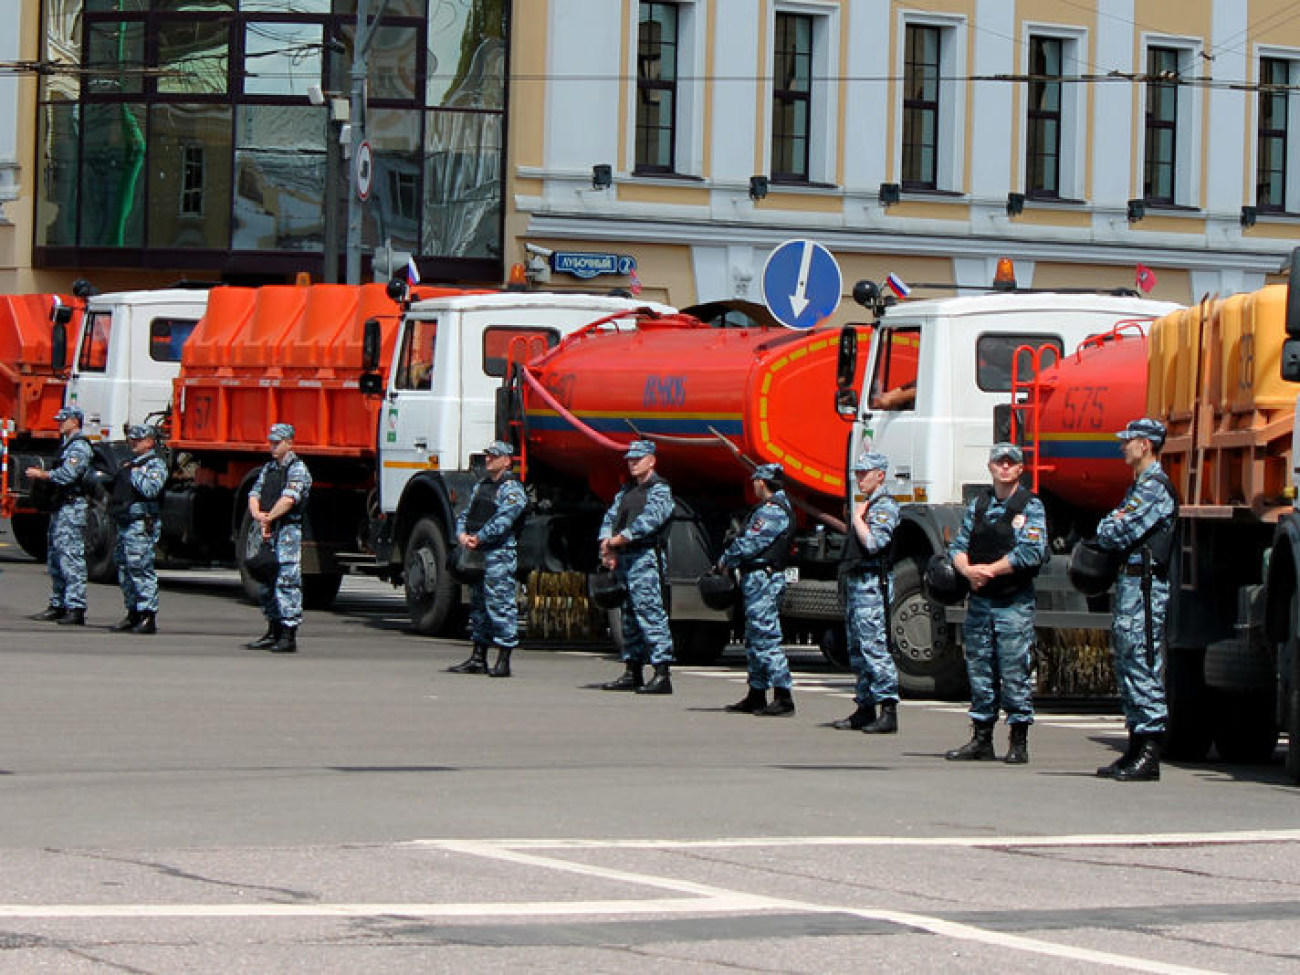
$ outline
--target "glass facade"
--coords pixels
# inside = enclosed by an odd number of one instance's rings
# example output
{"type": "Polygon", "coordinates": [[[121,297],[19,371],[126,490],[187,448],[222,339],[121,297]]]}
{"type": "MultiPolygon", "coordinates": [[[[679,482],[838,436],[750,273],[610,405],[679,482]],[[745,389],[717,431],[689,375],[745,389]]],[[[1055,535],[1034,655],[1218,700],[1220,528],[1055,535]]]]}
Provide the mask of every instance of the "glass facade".
{"type": "MultiPolygon", "coordinates": [[[[355,0],[46,0],[43,58],[67,68],[41,79],[36,256],[38,266],[204,267],[236,277],[276,276],[323,268],[325,200],[333,199],[340,228],[346,224],[348,162],[337,158],[338,184],[328,188],[329,152],[339,153],[339,122],[330,122],[328,105],[310,105],[310,87],[348,97],[355,30],[355,0]]],[[[364,249],[411,250],[431,278],[492,280],[501,278],[508,0],[391,0],[368,50],[366,137],[372,147],[375,171],[363,228],[364,249]]]]}

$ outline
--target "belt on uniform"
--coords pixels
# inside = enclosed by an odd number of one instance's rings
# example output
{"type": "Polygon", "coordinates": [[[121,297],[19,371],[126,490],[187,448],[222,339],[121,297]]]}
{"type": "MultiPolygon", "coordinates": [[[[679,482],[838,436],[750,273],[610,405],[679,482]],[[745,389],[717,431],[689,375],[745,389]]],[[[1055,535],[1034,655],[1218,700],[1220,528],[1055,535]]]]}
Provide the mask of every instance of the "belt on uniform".
{"type": "Polygon", "coordinates": [[[741,567],[739,571],[743,575],[748,575],[761,572],[770,576],[778,571],[773,565],[758,565],[757,566],[741,567]]]}
{"type": "MultiPolygon", "coordinates": [[[[1144,567],[1140,564],[1126,564],[1121,569],[1120,574],[1124,576],[1140,578],[1144,575],[1144,567]]],[[[1163,581],[1167,578],[1168,572],[1152,565],[1151,572],[1152,578],[1163,581]]]]}

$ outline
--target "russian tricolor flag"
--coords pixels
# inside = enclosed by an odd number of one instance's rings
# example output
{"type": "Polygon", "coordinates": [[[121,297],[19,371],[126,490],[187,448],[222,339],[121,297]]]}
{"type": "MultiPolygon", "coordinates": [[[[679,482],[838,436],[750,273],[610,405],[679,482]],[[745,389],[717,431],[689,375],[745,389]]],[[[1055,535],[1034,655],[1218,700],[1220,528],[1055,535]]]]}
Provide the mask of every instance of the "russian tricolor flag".
{"type": "Polygon", "coordinates": [[[898,276],[892,272],[885,278],[885,285],[900,299],[909,297],[911,293],[911,288],[898,276]]]}
{"type": "Polygon", "coordinates": [[[406,274],[408,285],[413,286],[420,283],[420,275],[414,257],[410,255],[406,269],[406,274]]]}

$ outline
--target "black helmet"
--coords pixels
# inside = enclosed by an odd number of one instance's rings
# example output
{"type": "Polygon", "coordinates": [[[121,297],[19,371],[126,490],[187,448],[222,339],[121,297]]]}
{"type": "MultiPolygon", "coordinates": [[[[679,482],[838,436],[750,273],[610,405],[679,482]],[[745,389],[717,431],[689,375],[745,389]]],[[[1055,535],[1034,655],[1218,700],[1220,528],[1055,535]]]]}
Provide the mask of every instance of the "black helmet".
{"type": "Polygon", "coordinates": [[[700,576],[697,583],[703,602],[710,608],[716,610],[725,610],[729,608],[735,603],[737,594],[737,586],[732,573],[713,570],[700,576]]]}
{"type": "Polygon", "coordinates": [[[447,568],[448,573],[456,582],[466,585],[471,585],[482,581],[485,577],[486,565],[486,555],[481,549],[472,549],[457,545],[448,553],[447,568]]]}
{"type": "Polygon", "coordinates": [[[1069,581],[1078,591],[1087,596],[1099,596],[1111,588],[1118,574],[1122,559],[1122,553],[1103,549],[1090,539],[1076,544],[1071,552],[1067,570],[1069,581]]]}
{"type": "Polygon", "coordinates": [[[958,572],[949,556],[941,553],[933,555],[928,562],[925,570],[923,582],[926,595],[935,602],[945,605],[953,605],[962,601],[970,591],[969,583],[965,576],[958,572]]]}
{"type": "Polygon", "coordinates": [[[627,591],[614,571],[607,569],[601,569],[589,578],[589,595],[593,602],[602,609],[611,610],[621,607],[627,595],[627,591]]]}

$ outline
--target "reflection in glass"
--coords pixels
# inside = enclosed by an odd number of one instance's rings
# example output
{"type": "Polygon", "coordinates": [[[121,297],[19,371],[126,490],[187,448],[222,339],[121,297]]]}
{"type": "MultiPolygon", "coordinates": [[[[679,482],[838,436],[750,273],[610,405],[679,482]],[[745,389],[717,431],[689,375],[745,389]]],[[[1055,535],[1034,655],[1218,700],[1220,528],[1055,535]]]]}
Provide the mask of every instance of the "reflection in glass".
{"type": "Polygon", "coordinates": [[[470,107],[499,109],[504,107],[504,89],[506,49],[504,39],[504,12],[502,0],[458,0],[430,0],[427,25],[427,105],[431,107],[470,107]]]}
{"type": "Polygon", "coordinates": [[[229,242],[229,204],[231,184],[231,108],[223,105],[158,105],[152,106],[150,131],[149,240],[150,247],[226,249],[229,242]]]}
{"type": "Polygon", "coordinates": [[[89,50],[86,65],[87,72],[86,89],[89,94],[96,95],[135,93],[143,90],[145,61],[144,52],[144,23],[139,21],[96,21],[88,24],[89,50]]]}
{"type": "Polygon", "coordinates": [[[242,11],[260,11],[284,14],[305,13],[309,14],[328,13],[330,9],[330,0],[240,0],[239,7],[242,11]]]}
{"type": "Polygon", "coordinates": [[[235,194],[232,248],[250,250],[319,250],[323,247],[322,207],[321,203],[325,177],[323,109],[310,106],[246,105],[236,108],[235,194]]]}
{"type": "Polygon", "coordinates": [[[143,201],[145,180],[143,176],[147,143],[146,134],[145,107],[141,104],[123,103],[93,104],[84,105],[83,155],[81,177],[82,200],[79,207],[81,220],[80,242],[83,246],[138,247],[143,245],[143,201]]]}
{"type": "Polygon", "coordinates": [[[42,189],[37,198],[36,241],[39,246],[75,245],[76,241],[76,218],[78,195],[78,184],[76,170],[80,112],[78,105],[62,102],[42,106],[42,118],[38,160],[42,189]]]}
{"type": "Polygon", "coordinates": [[[234,12],[236,5],[234,0],[152,0],[152,9],[162,12],[206,12],[225,13],[234,12]]]}
{"type": "Polygon", "coordinates": [[[419,252],[419,238],[421,154],[420,112],[371,109],[368,115],[367,136],[373,148],[374,174],[372,193],[366,212],[365,240],[381,246],[387,238],[395,249],[419,252]]]}
{"type": "MultiPolygon", "coordinates": [[[[368,95],[370,100],[414,100],[417,96],[418,51],[419,32],[414,28],[385,26],[378,29],[368,55],[368,95]]],[[[329,88],[336,91],[351,91],[351,73],[355,30],[352,26],[338,30],[338,39],[346,49],[340,53],[331,53],[328,60],[329,88]]]]}
{"type": "MultiPolygon", "coordinates": [[[[82,59],[82,9],[80,0],[46,0],[44,5],[45,27],[45,39],[44,58],[53,64],[79,66],[82,59]]],[[[77,100],[80,96],[80,83],[78,74],[72,73],[66,75],[54,74],[41,75],[41,99],[46,100],[64,99],[77,100]]]]}
{"type": "Polygon", "coordinates": [[[244,91],[248,94],[306,97],[308,87],[322,84],[321,59],[322,27],[318,24],[298,24],[255,21],[247,24],[245,30],[244,91]]]}
{"type": "Polygon", "coordinates": [[[91,13],[102,12],[122,13],[129,12],[142,12],[148,9],[150,0],[86,0],[86,11],[91,13]]]}
{"type": "Polygon", "coordinates": [[[230,29],[226,21],[188,19],[162,20],[158,34],[158,65],[162,72],[157,81],[159,93],[210,94],[224,93],[227,89],[230,29]]]}
{"type": "Polygon", "coordinates": [[[430,112],[427,124],[425,156],[425,220],[422,253],[455,257],[498,257],[501,251],[500,231],[502,117],[496,113],[430,112]]]}

